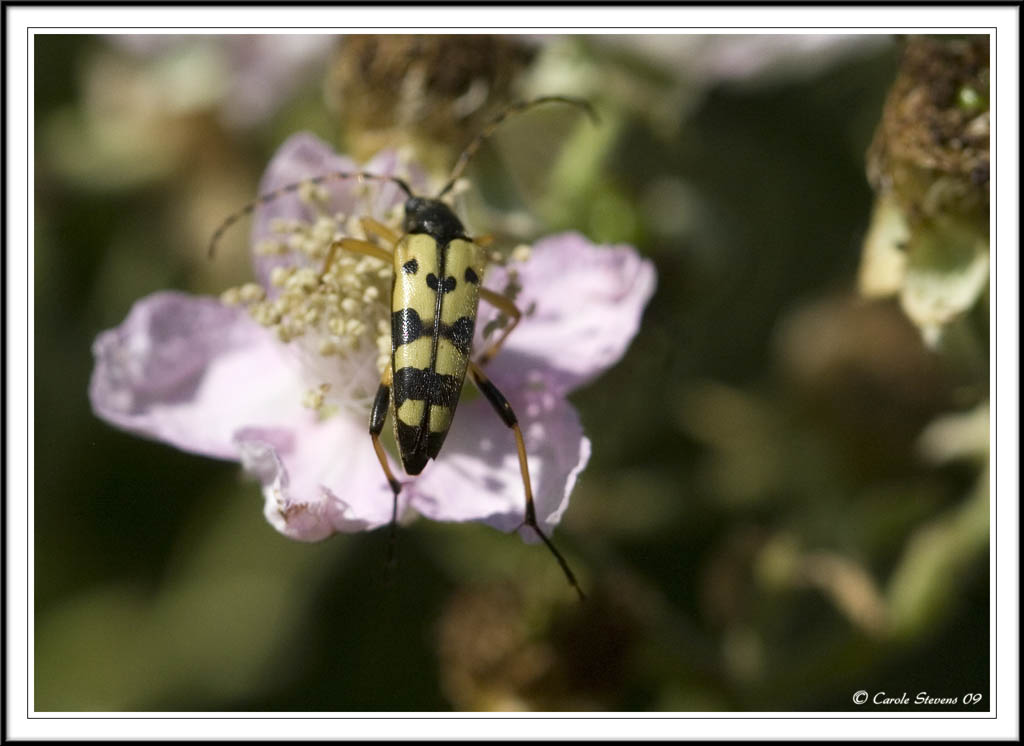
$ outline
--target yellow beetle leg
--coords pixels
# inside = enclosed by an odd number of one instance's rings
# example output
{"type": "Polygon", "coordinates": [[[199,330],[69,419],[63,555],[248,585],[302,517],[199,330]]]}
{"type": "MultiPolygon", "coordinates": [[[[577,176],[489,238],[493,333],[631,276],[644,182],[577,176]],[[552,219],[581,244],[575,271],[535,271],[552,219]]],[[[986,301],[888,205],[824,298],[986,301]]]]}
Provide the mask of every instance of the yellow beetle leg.
{"type": "Polygon", "coordinates": [[[511,321],[501,333],[499,337],[483,352],[478,361],[480,365],[485,365],[496,355],[507,338],[522,318],[522,313],[514,303],[505,296],[485,288],[479,288],[480,298],[493,305],[510,317],[511,321]]]}
{"type": "Polygon", "coordinates": [[[377,258],[389,264],[393,261],[392,252],[366,241],[350,238],[343,238],[331,244],[321,275],[321,280],[329,271],[337,257],[339,251],[344,250],[377,258]]]}
{"type": "Polygon", "coordinates": [[[524,440],[515,414],[506,398],[485,375],[480,366],[471,361],[469,365],[470,374],[475,384],[492,405],[505,424],[514,432],[520,469],[525,491],[526,505],[525,516],[522,525],[529,526],[550,550],[561,567],[569,583],[577,592],[581,600],[586,598],[567,562],[548,537],[544,534],[536,520],[535,508],[530,480],[524,440]]]}
{"type": "Polygon", "coordinates": [[[485,234],[483,235],[472,238],[472,242],[481,248],[487,248],[493,244],[495,240],[494,234],[485,234]]]}
{"type": "Polygon", "coordinates": [[[401,488],[401,484],[395,477],[392,471],[385,451],[380,442],[379,437],[386,420],[390,398],[392,382],[392,368],[390,363],[383,374],[371,411],[369,429],[373,447],[393,493],[392,517],[389,526],[388,561],[389,566],[394,564],[397,520],[398,498],[401,488]]]}
{"type": "Polygon", "coordinates": [[[361,217],[360,223],[367,237],[375,236],[382,239],[389,245],[393,247],[397,244],[401,237],[398,233],[382,223],[370,217],[361,217]]]}

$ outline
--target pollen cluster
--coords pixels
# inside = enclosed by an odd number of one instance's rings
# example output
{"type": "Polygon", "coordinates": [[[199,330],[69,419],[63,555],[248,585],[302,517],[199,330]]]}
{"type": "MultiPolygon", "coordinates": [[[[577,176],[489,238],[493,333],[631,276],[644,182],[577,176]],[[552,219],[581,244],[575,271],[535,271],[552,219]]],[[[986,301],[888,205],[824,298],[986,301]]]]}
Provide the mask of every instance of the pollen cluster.
{"type": "MultiPolygon", "coordinates": [[[[343,250],[331,251],[331,245],[344,236],[367,240],[358,216],[328,210],[329,196],[324,188],[308,185],[299,190],[299,199],[312,210],[312,220],[278,219],[271,222],[271,236],[255,246],[256,256],[270,260],[269,288],[251,282],[225,291],[220,298],[225,304],[244,306],[255,321],[267,328],[298,357],[304,378],[310,385],[303,403],[325,416],[342,406],[366,413],[391,354],[389,301],[392,269],[385,261],[343,250]]],[[[401,206],[397,204],[381,221],[398,230],[401,206]]]]}

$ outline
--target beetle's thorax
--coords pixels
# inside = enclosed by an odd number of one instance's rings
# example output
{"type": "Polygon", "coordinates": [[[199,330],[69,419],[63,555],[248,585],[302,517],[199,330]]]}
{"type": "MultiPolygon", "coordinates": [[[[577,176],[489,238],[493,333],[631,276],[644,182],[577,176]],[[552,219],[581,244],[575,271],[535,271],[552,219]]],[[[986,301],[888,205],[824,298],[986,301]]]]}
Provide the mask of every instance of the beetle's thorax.
{"type": "Polygon", "coordinates": [[[448,205],[441,201],[422,197],[411,197],[405,203],[404,207],[405,215],[403,228],[406,233],[417,234],[427,234],[437,240],[440,245],[445,245],[455,238],[466,238],[465,230],[461,222],[448,205]]]}

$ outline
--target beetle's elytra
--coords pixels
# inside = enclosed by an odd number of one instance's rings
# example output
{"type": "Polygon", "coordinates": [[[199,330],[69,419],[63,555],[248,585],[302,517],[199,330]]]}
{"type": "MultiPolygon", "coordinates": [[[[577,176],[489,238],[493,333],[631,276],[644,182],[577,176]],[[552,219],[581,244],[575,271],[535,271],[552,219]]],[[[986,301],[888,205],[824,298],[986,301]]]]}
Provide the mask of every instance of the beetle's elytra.
{"type": "Polygon", "coordinates": [[[342,238],[331,245],[321,276],[327,273],[341,250],[382,259],[393,267],[391,360],[384,372],[370,414],[369,431],[373,446],[393,493],[390,547],[393,547],[401,483],[395,477],[379,438],[390,410],[403,469],[410,475],[419,474],[431,458],[437,458],[449,430],[467,373],[514,435],[525,492],[524,523],[544,542],[581,598],[585,596],[565,559],[537,523],[523,436],[511,404],[486,376],[482,367],[493,358],[521,318],[521,313],[511,300],[482,286],[486,262],[481,240],[469,237],[460,219],[443,200],[481,144],[507,116],[542,103],[559,102],[581,107],[596,120],[588,102],[563,96],[547,96],[511,105],[478,134],[459,157],[444,188],[433,198],[417,196],[401,178],[360,172],[334,172],[289,185],[261,197],[224,221],[210,240],[211,255],[220,237],[236,220],[285,193],[297,191],[302,185],[349,179],[387,181],[397,184],[406,195],[402,234],[368,217],[360,221],[368,240],[342,238]],[[494,304],[512,321],[474,361],[472,347],[479,300],[494,304]]]}
{"type": "Polygon", "coordinates": [[[416,213],[406,206],[406,233],[394,249],[394,275],[392,301],[392,351],[395,436],[405,471],[412,476],[421,472],[428,459],[437,456],[450,426],[468,366],[479,299],[479,283],[484,271],[484,252],[464,234],[461,223],[446,205],[438,201],[418,201],[416,213]]]}

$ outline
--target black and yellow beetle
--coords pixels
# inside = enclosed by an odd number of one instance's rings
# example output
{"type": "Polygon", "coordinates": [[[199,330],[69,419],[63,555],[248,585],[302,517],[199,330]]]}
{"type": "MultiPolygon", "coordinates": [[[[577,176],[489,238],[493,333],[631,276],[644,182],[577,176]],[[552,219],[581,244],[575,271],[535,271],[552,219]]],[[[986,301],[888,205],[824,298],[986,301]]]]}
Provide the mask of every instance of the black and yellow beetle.
{"type": "Polygon", "coordinates": [[[509,115],[543,103],[558,102],[578,106],[597,119],[588,101],[559,96],[547,96],[510,105],[475,137],[459,157],[444,188],[433,199],[415,195],[406,182],[397,177],[358,172],[332,172],[289,185],[262,196],[224,221],[211,238],[210,254],[225,229],[260,205],[307,185],[348,179],[390,181],[406,194],[402,234],[371,218],[360,219],[366,237],[379,239],[383,246],[370,240],[343,238],[332,243],[321,276],[328,272],[340,250],[378,258],[393,266],[391,360],[384,372],[370,414],[369,432],[375,451],[394,495],[390,526],[393,545],[401,483],[395,477],[379,438],[390,409],[402,465],[408,475],[419,475],[429,460],[438,456],[451,424],[467,373],[514,435],[525,493],[524,523],[547,545],[580,597],[585,596],[567,562],[537,523],[524,441],[513,407],[483,372],[482,366],[492,359],[522,317],[512,300],[481,286],[486,264],[485,239],[472,239],[452,209],[443,201],[484,139],[509,115]],[[497,307],[512,320],[475,362],[471,357],[478,303],[481,299],[497,307]]]}

